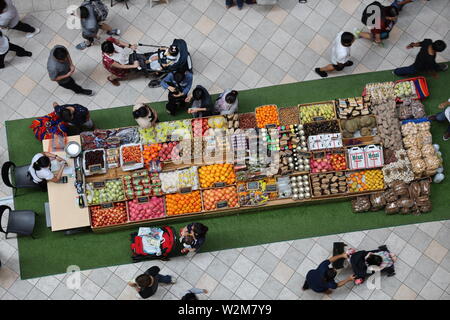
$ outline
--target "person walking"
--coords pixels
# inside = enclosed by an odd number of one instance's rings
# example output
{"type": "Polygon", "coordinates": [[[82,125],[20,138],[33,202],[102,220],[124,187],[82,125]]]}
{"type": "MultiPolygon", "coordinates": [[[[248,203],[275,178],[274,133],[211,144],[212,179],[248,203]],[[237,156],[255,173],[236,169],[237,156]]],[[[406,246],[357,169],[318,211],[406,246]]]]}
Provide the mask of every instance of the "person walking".
{"type": "Polygon", "coordinates": [[[208,292],[206,289],[190,288],[181,299],[183,301],[193,301],[198,300],[197,294],[207,294],[208,292]]]}
{"type": "MultiPolygon", "coordinates": [[[[242,9],[245,1],[246,4],[256,4],[256,0],[236,0],[237,5],[239,10],[243,10],[242,9]]],[[[234,0],[226,0],[225,2],[227,9],[229,9],[235,5],[234,2],[234,0]]]]}
{"type": "Polygon", "coordinates": [[[172,279],[172,276],[168,275],[159,275],[160,268],[156,266],[153,266],[147,270],[142,274],[137,277],[134,282],[130,282],[127,284],[131,287],[135,288],[138,293],[137,296],[141,298],[146,299],[152,296],[157,292],[158,286],[160,282],[166,284],[172,284],[176,283],[175,279],[172,279]]]}
{"type": "Polygon", "coordinates": [[[448,65],[443,63],[436,63],[436,56],[438,52],[443,52],[447,46],[445,42],[441,40],[434,41],[434,42],[430,39],[425,39],[420,42],[411,43],[405,48],[410,49],[416,47],[420,47],[420,51],[419,51],[413,64],[409,66],[397,68],[392,72],[398,76],[407,76],[414,75],[420,72],[430,72],[434,73],[441,71],[445,71],[448,69],[448,65]]]}
{"type": "Polygon", "coordinates": [[[175,115],[177,111],[181,109],[185,109],[185,101],[190,90],[192,86],[193,78],[192,73],[187,70],[185,71],[177,71],[169,73],[166,77],[162,79],[161,84],[162,87],[169,90],[168,98],[168,102],[166,105],[166,109],[167,113],[171,115],[175,115]]]}
{"type": "Polygon", "coordinates": [[[27,38],[31,38],[40,32],[40,29],[33,27],[30,25],[21,21],[17,9],[11,0],[0,0],[0,27],[5,28],[12,29],[20,31],[25,32],[27,38]]]}
{"type": "Polygon", "coordinates": [[[328,76],[328,72],[335,71],[342,71],[346,67],[352,66],[354,64],[350,59],[350,48],[355,41],[355,37],[352,33],[348,32],[340,32],[335,39],[333,43],[331,54],[331,60],[332,64],[328,64],[327,66],[320,68],[315,68],[315,72],[323,78],[328,76]]]}
{"type": "Polygon", "coordinates": [[[336,269],[332,268],[329,268],[329,265],[342,258],[347,259],[347,253],[342,253],[342,254],[334,256],[324,261],[319,265],[317,269],[313,269],[308,272],[303,286],[303,290],[311,289],[318,293],[332,294],[332,289],[336,289],[343,286],[347,283],[352,281],[356,278],[352,275],[345,279],[337,283],[336,283],[334,279],[337,274],[336,269]]]}
{"type": "Polygon", "coordinates": [[[91,130],[94,128],[94,124],[90,116],[89,110],[85,107],[78,104],[70,104],[60,105],[56,102],[53,102],[53,106],[56,113],[63,121],[67,123],[72,130],[77,134],[78,134],[85,130],[91,130]]]}
{"type": "Polygon", "coordinates": [[[15,54],[20,57],[30,57],[32,56],[32,52],[25,50],[24,48],[14,44],[10,42],[8,37],[4,35],[3,34],[1,30],[0,32],[0,69],[3,69],[5,66],[4,62],[6,56],[9,51],[13,51],[17,53],[15,54]]]}
{"type": "Polygon", "coordinates": [[[73,91],[77,94],[82,94],[92,96],[94,91],[88,89],[84,89],[76,83],[74,79],[71,77],[75,71],[75,67],[68,51],[64,46],[60,45],[55,45],[50,52],[50,54],[47,63],[47,68],[49,75],[50,79],[57,82],[60,86],[73,91]]]}
{"type": "Polygon", "coordinates": [[[444,111],[442,111],[434,115],[429,116],[428,118],[429,120],[447,123],[447,127],[446,131],[443,136],[443,140],[445,141],[449,140],[450,136],[450,99],[447,100],[449,101],[441,103],[438,107],[440,109],[444,109],[444,111]]]}
{"type": "Polygon", "coordinates": [[[105,31],[109,36],[116,35],[116,36],[120,35],[120,29],[113,29],[111,26],[104,22],[105,16],[100,17],[95,10],[95,5],[105,6],[101,0],[96,0],[94,1],[87,1],[83,2],[79,8],[79,14],[82,30],[82,37],[87,40],[77,45],[76,48],[80,50],[83,50],[92,45],[95,39],[99,39],[98,34],[100,29],[105,31]]]}

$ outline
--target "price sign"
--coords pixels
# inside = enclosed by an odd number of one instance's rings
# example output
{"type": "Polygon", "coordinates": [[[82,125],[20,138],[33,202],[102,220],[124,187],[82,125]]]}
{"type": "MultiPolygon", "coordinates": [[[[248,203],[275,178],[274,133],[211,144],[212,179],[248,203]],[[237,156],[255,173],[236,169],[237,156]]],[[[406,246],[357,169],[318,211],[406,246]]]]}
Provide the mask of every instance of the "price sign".
{"type": "Polygon", "coordinates": [[[184,194],[192,192],[192,187],[182,187],[184,188],[180,188],[179,192],[182,194],[184,194]]]}
{"type": "Polygon", "coordinates": [[[258,190],[260,189],[260,185],[259,182],[248,182],[247,185],[247,190],[258,190]]]}
{"type": "Polygon", "coordinates": [[[254,179],[259,180],[266,178],[266,175],[257,175],[253,177],[254,179]]]}
{"type": "Polygon", "coordinates": [[[106,139],[106,143],[111,144],[120,144],[121,141],[119,137],[110,137],[106,139]]]}
{"type": "Polygon", "coordinates": [[[267,126],[266,124],[266,129],[273,129],[277,128],[277,125],[275,124],[268,124],[267,126]]]}
{"type": "Polygon", "coordinates": [[[220,201],[216,203],[216,208],[219,209],[228,207],[228,201],[226,200],[222,201],[220,201]]]}
{"type": "Polygon", "coordinates": [[[114,204],[112,203],[104,203],[106,204],[101,204],[101,207],[104,209],[113,208],[114,206],[114,204]]]}
{"type": "Polygon", "coordinates": [[[98,165],[92,165],[88,167],[88,168],[90,172],[97,172],[102,170],[102,165],[100,164],[96,164],[98,165]]]}
{"type": "Polygon", "coordinates": [[[124,165],[127,166],[132,166],[136,164],[136,161],[127,161],[129,162],[124,162],[124,165]]]}
{"type": "Polygon", "coordinates": [[[320,116],[316,117],[313,117],[313,121],[319,121],[326,120],[324,117],[320,116]]]}
{"type": "Polygon", "coordinates": [[[311,153],[307,152],[300,152],[298,153],[299,155],[300,156],[304,158],[308,158],[307,159],[311,158],[311,153]]]}
{"type": "Polygon", "coordinates": [[[226,186],[226,183],[224,182],[215,182],[213,186],[217,188],[224,187],[226,186]]]}
{"type": "Polygon", "coordinates": [[[270,184],[266,185],[266,191],[269,192],[275,192],[279,189],[278,188],[276,184],[271,184],[269,185],[270,184]]]}
{"type": "Polygon", "coordinates": [[[103,181],[99,181],[101,182],[94,182],[93,185],[95,189],[97,189],[105,187],[105,182],[103,181]]]}
{"type": "Polygon", "coordinates": [[[137,199],[138,203],[145,203],[149,202],[149,198],[147,197],[140,197],[138,198],[137,199]]]}

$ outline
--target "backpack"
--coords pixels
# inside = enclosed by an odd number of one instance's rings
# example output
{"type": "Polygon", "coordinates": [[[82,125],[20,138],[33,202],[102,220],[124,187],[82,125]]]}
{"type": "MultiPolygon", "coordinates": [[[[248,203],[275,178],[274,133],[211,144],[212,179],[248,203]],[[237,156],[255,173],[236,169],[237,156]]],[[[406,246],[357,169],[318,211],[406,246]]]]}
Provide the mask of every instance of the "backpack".
{"type": "Polygon", "coordinates": [[[88,4],[90,4],[92,7],[94,11],[97,21],[105,21],[108,15],[109,11],[108,7],[101,1],[103,0],[90,0],[88,1],[84,1],[82,4],[82,6],[88,4]]]}
{"type": "Polygon", "coordinates": [[[382,12],[383,6],[380,2],[376,1],[375,1],[366,6],[366,7],[363,12],[362,16],[361,21],[364,25],[367,25],[367,22],[368,18],[372,16],[374,14],[371,12],[369,13],[368,11],[369,7],[374,6],[376,6],[380,8],[380,12],[382,12]]]}

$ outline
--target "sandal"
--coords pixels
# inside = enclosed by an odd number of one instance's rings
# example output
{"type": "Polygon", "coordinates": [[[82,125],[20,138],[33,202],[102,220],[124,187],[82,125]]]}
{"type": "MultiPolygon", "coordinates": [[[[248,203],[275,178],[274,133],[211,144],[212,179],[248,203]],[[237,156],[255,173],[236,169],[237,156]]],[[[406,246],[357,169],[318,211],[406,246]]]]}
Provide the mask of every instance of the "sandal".
{"type": "Polygon", "coordinates": [[[116,79],[112,80],[108,75],[107,79],[115,86],[120,86],[120,82],[116,79]]]}

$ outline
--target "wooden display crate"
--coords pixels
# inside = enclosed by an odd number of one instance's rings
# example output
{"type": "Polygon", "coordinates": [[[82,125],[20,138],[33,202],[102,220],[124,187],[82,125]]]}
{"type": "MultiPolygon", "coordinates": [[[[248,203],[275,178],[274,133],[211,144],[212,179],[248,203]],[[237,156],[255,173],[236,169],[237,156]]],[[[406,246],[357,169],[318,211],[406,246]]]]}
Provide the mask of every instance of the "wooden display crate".
{"type": "MultiPolygon", "coordinates": [[[[337,120],[336,105],[335,100],[327,100],[329,101],[324,101],[316,102],[301,104],[298,105],[299,109],[299,123],[301,124],[305,124],[303,121],[302,123],[301,114],[301,110],[302,108],[306,108],[310,106],[317,105],[325,104],[329,104],[333,105],[333,113],[334,115],[332,119],[327,119],[330,120],[337,120]]],[[[320,120],[322,119],[313,120],[311,122],[320,120]]],[[[306,123],[310,123],[310,122],[306,122],[306,123]]]]}

